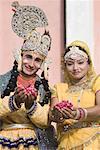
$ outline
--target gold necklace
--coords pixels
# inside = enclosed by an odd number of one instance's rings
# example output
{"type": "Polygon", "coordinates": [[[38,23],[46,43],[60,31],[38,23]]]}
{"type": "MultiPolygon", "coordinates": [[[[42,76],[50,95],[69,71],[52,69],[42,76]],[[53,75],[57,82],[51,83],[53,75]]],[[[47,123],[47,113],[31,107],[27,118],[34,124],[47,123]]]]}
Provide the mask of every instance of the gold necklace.
{"type": "MultiPolygon", "coordinates": [[[[89,89],[87,90],[91,89],[89,90],[93,89],[91,88],[95,79],[95,77],[94,76],[90,76],[92,77],[86,80],[82,82],[84,83],[74,84],[76,83],[70,83],[68,88],[69,89],[65,91],[67,92],[71,95],[74,93],[80,92],[80,93],[77,99],[77,107],[80,107],[80,104],[81,98],[85,89],[89,89]]],[[[69,98],[71,101],[71,96],[69,98]]]]}
{"type": "Polygon", "coordinates": [[[91,87],[91,85],[90,80],[89,82],[88,80],[84,82],[79,84],[75,84],[69,85],[68,90],[68,92],[72,93],[75,92],[81,91],[83,89],[90,89],[91,87]]]}

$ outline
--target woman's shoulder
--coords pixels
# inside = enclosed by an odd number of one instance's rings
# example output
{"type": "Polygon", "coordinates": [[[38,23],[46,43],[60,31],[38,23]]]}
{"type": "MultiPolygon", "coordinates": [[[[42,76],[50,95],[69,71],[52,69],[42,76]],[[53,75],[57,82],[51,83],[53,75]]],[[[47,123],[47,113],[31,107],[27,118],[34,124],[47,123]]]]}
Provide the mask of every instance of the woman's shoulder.
{"type": "Polygon", "coordinates": [[[96,91],[100,90],[100,75],[97,75],[96,78],[95,78],[92,86],[93,90],[93,91],[97,92],[96,91]]]}
{"type": "Polygon", "coordinates": [[[95,83],[100,83],[100,74],[96,76],[94,80],[93,85],[97,84],[95,83]]]}

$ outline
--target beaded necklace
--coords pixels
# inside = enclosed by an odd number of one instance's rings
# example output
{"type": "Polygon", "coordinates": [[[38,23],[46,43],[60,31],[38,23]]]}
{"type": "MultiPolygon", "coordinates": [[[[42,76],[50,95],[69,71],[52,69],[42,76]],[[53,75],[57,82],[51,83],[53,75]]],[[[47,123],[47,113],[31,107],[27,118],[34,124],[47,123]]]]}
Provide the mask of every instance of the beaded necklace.
{"type": "MultiPolygon", "coordinates": [[[[72,95],[74,93],[80,92],[80,93],[77,99],[77,107],[80,107],[80,104],[81,98],[83,94],[84,90],[88,89],[92,89],[93,82],[95,81],[95,77],[93,76],[92,75],[89,79],[85,80],[81,83],[77,84],[73,83],[69,84],[68,90],[66,92],[70,93],[70,95],[72,95]]],[[[71,96],[69,97],[71,100],[71,96]]]]}
{"type": "MultiPolygon", "coordinates": [[[[67,91],[69,94],[70,92],[70,96],[71,95],[74,93],[80,92],[79,93],[77,100],[77,107],[80,107],[81,98],[85,89],[89,89],[90,87],[90,81],[86,80],[82,81],[84,82],[78,83],[72,83],[72,85],[69,85],[69,87],[67,91]]],[[[71,96],[69,97],[71,100],[71,96]]]]}

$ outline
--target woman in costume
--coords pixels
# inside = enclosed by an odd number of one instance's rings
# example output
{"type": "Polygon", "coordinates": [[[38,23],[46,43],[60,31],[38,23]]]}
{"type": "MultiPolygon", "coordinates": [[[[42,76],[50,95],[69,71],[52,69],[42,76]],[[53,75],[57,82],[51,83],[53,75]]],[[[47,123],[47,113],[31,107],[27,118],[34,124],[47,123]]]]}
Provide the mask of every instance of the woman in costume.
{"type": "Polygon", "coordinates": [[[100,148],[100,95],[100,76],[97,76],[93,68],[93,66],[89,51],[87,44],[81,41],[74,41],[67,47],[64,56],[64,67],[65,83],[59,83],[55,85],[52,94],[51,112],[50,114],[51,120],[57,122],[57,126],[58,140],[59,144],[58,146],[58,150],[99,150],[100,148]]]}
{"type": "Polygon", "coordinates": [[[46,66],[41,78],[37,75],[37,71],[40,69],[41,65],[45,64],[46,58],[51,45],[51,38],[49,32],[45,31],[42,35],[35,29],[38,27],[44,27],[48,25],[46,17],[44,13],[41,9],[34,6],[20,6],[18,2],[13,2],[12,6],[15,8],[13,8],[14,14],[12,20],[12,29],[18,36],[23,38],[24,40],[23,44],[20,51],[14,53],[15,59],[13,69],[5,74],[0,76],[0,130],[0,150],[7,150],[11,149],[16,150],[56,150],[55,140],[53,134],[54,130],[52,126],[48,127],[48,121],[49,101],[51,97],[51,93],[49,88],[47,79],[45,78],[47,73],[46,70],[46,66]]]}

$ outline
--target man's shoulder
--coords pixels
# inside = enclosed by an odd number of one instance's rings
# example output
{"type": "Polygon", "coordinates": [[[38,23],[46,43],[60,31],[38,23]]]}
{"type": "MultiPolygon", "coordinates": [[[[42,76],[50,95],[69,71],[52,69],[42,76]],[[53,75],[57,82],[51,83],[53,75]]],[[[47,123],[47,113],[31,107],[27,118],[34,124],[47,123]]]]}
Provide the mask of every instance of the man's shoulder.
{"type": "Polygon", "coordinates": [[[1,75],[0,76],[0,92],[4,91],[7,85],[8,84],[11,77],[11,70],[6,73],[1,75]]]}

